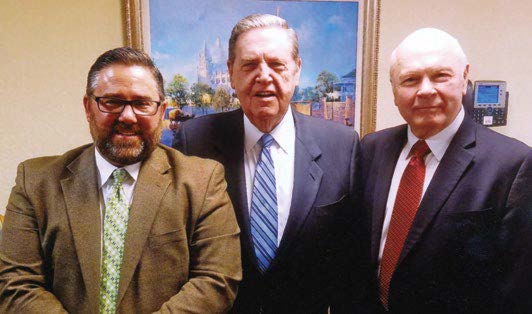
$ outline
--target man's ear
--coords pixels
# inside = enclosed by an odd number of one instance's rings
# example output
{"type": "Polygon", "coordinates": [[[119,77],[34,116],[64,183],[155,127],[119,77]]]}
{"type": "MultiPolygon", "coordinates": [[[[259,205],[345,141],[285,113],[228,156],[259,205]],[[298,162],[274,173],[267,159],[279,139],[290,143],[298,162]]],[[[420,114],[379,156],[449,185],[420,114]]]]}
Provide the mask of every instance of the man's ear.
{"type": "Polygon", "coordinates": [[[466,64],[463,74],[464,83],[463,90],[463,95],[466,95],[467,91],[468,81],[469,75],[469,71],[470,65],[468,64],[466,64]]]}
{"type": "Polygon", "coordinates": [[[92,117],[90,110],[90,98],[85,94],[83,98],[83,104],[86,117],[86,119],[89,123],[91,121],[91,117],[92,117]]]}
{"type": "Polygon", "coordinates": [[[389,81],[391,86],[394,99],[394,105],[397,106],[397,104],[395,100],[396,98],[396,92],[397,92],[395,83],[394,78],[395,73],[394,72],[395,69],[393,65],[390,67],[389,74],[389,81]]]}
{"type": "Polygon", "coordinates": [[[230,61],[229,59],[227,62],[228,71],[230,80],[230,84],[232,89],[236,89],[235,88],[233,81],[233,74],[232,76],[233,65],[230,61]]]}
{"type": "Polygon", "coordinates": [[[297,69],[296,68],[295,81],[295,85],[299,85],[300,76],[301,70],[302,62],[301,58],[298,57],[298,59],[296,63],[297,69]]]}
{"type": "Polygon", "coordinates": [[[161,112],[162,112],[161,116],[161,120],[164,120],[165,113],[167,106],[167,102],[166,100],[162,102],[160,106],[162,110],[161,112]]]}

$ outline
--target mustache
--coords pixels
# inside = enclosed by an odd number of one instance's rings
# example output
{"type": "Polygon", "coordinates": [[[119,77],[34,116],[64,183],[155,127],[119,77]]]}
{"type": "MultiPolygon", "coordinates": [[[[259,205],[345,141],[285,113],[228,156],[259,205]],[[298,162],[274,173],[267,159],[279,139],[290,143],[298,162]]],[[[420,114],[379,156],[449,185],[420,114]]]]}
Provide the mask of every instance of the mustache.
{"type": "Polygon", "coordinates": [[[135,124],[127,124],[117,121],[112,125],[111,132],[114,133],[133,133],[137,135],[142,135],[143,132],[139,126],[135,124]]]}

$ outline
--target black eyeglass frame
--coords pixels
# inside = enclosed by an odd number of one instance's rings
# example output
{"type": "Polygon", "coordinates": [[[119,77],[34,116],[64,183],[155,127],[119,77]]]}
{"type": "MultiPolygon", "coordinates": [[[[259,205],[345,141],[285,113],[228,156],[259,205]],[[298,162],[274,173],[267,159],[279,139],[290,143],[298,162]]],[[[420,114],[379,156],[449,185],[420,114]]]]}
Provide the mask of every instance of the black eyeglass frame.
{"type": "Polygon", "coordinates": [[[131,106],[132,109],[135,114],[141,116],[154,116],[158,111],[158,109],[162,102],[161,101],[136,99],[137,100],[127,100],[115,97],[107,97],[103,96],[99,97],[92,95],[90,97],[96,101],[98,109],[102,112],[112,114],[121,114],[124,110],[127,105],[131,106]],[[117,101],[121,103],[121,111],[107,111],[102,108],[101,102],[99,101],[103,99],[112,99],[117,101]],[[144,113],[140,112],[140,113],[136,111],[137,106],[134,104],[140,102],[147,102],[156,104],[156,107],[153,113],[149,114],[144,113]]]}

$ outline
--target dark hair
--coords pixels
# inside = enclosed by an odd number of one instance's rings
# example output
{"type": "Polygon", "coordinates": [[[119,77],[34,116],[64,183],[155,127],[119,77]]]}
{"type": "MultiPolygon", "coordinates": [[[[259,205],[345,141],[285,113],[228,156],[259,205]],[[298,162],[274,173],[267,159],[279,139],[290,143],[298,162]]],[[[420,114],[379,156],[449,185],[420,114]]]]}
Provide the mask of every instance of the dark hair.
{"type": "Polygon", "coordinates": [[[86,90],[86,95],[93,95],[94,89],[96,88],[98,76],[100,71],[109,66],[117,64],[132,66],[132,65],[143,66],[148,68],[152,74],[157,84],[160,100],[163,101],[165,96],[163,78],[160,72],[148,54],[142,51],[129,47],[120,47],[107,51],[98,57],[88,72],[86,90]]]}
{"type": "Polygon", "coordinates": [[[289,27],[287,21],[277,16],[268,14],[254,14],[246,17],[237,22],[237,23],[232,30],[228,50],[228,63],[233,64],[235,57],[235,48],[238,37],[243,33],[253,29],[269,27],[277,27],[286,30],[292,45],[291,54],[294,61],[297,61],[299,57],[299,48],[297,35],[293,29],[289,27]]]}

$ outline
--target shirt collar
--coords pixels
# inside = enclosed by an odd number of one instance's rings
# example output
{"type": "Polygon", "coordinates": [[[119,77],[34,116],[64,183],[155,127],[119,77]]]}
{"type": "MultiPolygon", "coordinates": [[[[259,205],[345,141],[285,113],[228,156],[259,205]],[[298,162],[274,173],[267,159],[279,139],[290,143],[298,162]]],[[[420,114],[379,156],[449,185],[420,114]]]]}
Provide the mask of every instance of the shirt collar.
{"type": "MultiPolygon", "coordinates": [[[[295,137],[295,128],[291,106],[290,106],[280,122],[270,133],[270,134],[274,139],[277,144],[284,152],[288,153],[289,150],[290,140],[295,137]]],[[[254,149],[257,143],[264,133],[257,129],[255,125],[254,126],[245,114],[243,115],[244,123],[244,130],[245,134],[244,145],[245,151],[248,152],[254,149]]]]}
{"type": "MultiPolygon", "coordinates": [[[[95,147],[95,154],[96,164],[98,171],[99,176],[97,181],[100,189],[107,181],[112,174],[114,170],[118,168],[106,160],[100,153],[97,147],[95,147]]],[[[137,181],[138,175],[140,170],[141,162],[138,162],[133,164],[122,167],[129,175],[134,181],[137,181]]]]}
{"type": "MultiPolygon", "coordinates": [[[[434,155],[439,162],[443,157],[450,143],[454,136],[457,132],[460,126],[463,121],[465,114],[463,106],[462,106],[458,114],[450,125],[445,128],[441,131],[425,140],[430,149],[432,154],[434,155]]],[[[405,151],[409,151],[412,147],[419,139],[412,132],[410,126],[408,126],[407,134],[408,140],[406,147],[408,149],[405,151]]]]}

